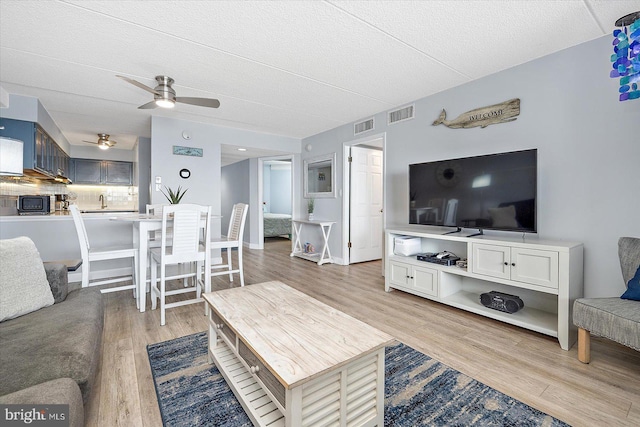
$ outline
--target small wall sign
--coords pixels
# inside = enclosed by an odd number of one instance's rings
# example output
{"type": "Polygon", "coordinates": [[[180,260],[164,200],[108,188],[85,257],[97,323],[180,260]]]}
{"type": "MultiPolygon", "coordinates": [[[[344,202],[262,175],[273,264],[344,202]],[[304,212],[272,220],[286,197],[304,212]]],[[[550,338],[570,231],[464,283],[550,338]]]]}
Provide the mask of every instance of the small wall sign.
{"type": "Polygon", "coordinates": [[[438,119],[431,124],[435,126],[442,124],[450,128],[466,128],[479,127],[484,128],[492,124],[497,124],[509,122],[516,120],[520,112],[520,99],[516,98],[502,103],[475,109],[464,113],[452,120],[446,120],[446,111],[443,109],[438,119]]]}
{"type": "Polygon", "coordinates": [[[173,146],[173,154],[176,155],[183,155],[190,156],[203,157],[203,149],[201,148],[190,147],[178,146],[173,146]]]}

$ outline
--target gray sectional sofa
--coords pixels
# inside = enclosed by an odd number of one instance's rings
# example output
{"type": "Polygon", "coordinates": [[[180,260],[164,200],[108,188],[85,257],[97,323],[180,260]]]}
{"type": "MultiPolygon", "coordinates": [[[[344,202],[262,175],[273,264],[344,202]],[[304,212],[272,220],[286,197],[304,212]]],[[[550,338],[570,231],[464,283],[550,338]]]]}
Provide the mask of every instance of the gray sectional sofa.
{"type": "Polygon", "coordinates": [[[101,357],[101,351],[104,314],[100,290],[88,288],[69,290],[66,265],[45,263],[45,271],[54,299],[54,304],[0,323],[0,397],[0,404],[69,404],[71,426],[84,426],[84,404],[88,401],[95,378],[95,374],[101,357]]]}

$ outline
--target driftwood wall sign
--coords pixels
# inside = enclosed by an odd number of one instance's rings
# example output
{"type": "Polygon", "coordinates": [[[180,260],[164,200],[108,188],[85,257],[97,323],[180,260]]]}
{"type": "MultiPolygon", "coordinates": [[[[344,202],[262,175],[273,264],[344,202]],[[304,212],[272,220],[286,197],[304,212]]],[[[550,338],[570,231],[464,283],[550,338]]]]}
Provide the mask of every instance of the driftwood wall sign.
{"type": "Polygon", "coordinates": [[[479,127],[484,128],[489,125],[510,122],[516,120],[520,112],[520,99],[516,98],[502,103],[475,109],[464,113],[452,120],[446,120],[446,111],[443,109],[438,119],[431,124],[435,126],[442,124],[452,129],[479,127]]]}

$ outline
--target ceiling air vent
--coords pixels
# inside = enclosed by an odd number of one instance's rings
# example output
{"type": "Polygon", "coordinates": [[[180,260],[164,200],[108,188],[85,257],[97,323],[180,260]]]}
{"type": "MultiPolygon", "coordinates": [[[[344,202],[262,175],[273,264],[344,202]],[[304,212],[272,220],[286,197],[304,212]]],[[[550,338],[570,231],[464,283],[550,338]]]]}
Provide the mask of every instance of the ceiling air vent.
{"type": "Polygon", "coordinates": [[[354,124],[354,135],[356,135],[374,129],[374,118],[370,118],[370,119],[357,123],[354,124]]]}
{"type": "Polygon", "coordinates": [[[388,113],[388,123],[389,125],[397,123],[402,121],[409,120],[414,118],[414,110],[415,105],[411,105],[397,110],[392,111],[388,113]]]}

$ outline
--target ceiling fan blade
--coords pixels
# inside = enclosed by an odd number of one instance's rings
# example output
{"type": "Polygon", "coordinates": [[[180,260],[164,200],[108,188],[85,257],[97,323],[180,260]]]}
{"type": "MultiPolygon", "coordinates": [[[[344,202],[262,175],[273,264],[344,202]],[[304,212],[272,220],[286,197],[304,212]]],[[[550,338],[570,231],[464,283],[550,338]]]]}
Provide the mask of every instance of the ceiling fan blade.
{"type": "Polygon", "coordinates": [[[115,76],[118,77],[138,87],[151,93],[155,95],[159,95],[155,90],[137,81],[124,76],[118,75],[115,76]]]}
{"type": "Polygon", "coordinates": [[[176,97],[176,102],[179,102],[194,105],[213,108],[219,108],[220,104],[219,100],[215,99],[204,98],[190,97],[176,97]]]}
{"type": "Polygon", "coordinates": [[[94,144],[96,144],[98,143],[94,141],[90,141],[84,140],[82,142],[94,144]]]}
{"type": "Polygon", "coordinates": [[[152,109],[157,107],[155,100],[148,103],[142,105],[137,108],[139,109],[152,109]]]}

